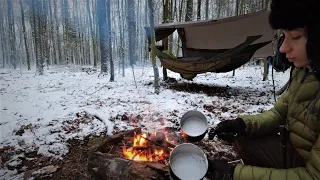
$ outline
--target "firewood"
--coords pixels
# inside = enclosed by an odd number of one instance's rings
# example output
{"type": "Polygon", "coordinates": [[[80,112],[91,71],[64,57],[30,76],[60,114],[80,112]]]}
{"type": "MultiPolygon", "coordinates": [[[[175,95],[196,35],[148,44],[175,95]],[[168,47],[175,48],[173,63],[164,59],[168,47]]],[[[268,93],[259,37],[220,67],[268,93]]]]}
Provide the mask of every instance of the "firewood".
{"type": "Polygon", "coordinates": [[[93,153],[89,154],[88,161],[88,168],[89,172],[93,179],[108,180],[117,180],[121,179],[130,180],[137,180],[135,179],[144,180],[156,179],[160,180],[165,179],[170,179],[169,174],[169,168],[168,166],[153,162],[141,162],[129,160],[106,154],[98,152],[93,153]]]}
{"type": "Polygon", "coordinates": [[[106,152],[107,147],[113,145],[117,144],[122,141],[124,137],[133,137],[134,135],[134,133],[141,133],[141,128],[137,128],[130,130],[117,134],[116,134],[112,136],[106,137],[101,143],[93,145],[90,149],[90,152],[94,152],[98,151],[102,152],[106,152]]]}
{"type": "Polygon", "coordinates": [[[134,145],[133,150],[147,150],[151,147],[147,146],[135,146],[134,145]]]}
{"type": "Polygon", "coordinates": [[[126,141],[133,142],[134,141],[134,137],[124,137],[123,140],[126,141]]]}
{"type": "Polygon", "coordinates": [[[0,153],[4,153],[3,152],[11,149],[15,149],[14,148],[13,146],[3,146],[1,147],[0,148],[0,153]]]}
{"type": "Polygon", "coordinates": [[[167,141],[165,141],[167,147],[175,148],[177,146],[167,141]]]}

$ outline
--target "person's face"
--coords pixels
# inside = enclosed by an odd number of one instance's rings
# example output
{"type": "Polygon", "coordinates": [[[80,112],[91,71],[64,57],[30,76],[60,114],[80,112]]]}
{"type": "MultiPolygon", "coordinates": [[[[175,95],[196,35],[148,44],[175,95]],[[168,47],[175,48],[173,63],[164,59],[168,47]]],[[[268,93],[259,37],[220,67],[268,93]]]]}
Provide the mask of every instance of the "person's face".
{"type": "Polygon", "coordinates": [[[305,35],[303,27],[298,29],[292,30],[290,31],[286,30],[282,30],[282,31],[285,36],[283,43],[280,48],[280,52],[286,54],[286,56],[290,62],[293,62],[296,67],[304,67],[309,65],[309,61],[307,57],[306,51],[306,47],[307,39],[305,35]]]}

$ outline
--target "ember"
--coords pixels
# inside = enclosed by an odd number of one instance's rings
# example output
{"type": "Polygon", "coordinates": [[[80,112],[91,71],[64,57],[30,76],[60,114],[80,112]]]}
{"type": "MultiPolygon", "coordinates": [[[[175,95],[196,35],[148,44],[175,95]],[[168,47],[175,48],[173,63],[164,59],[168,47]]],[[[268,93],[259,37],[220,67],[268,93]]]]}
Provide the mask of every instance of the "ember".
{"type": "Polygon", "coordinates": [[[148,161],[155,162],[162,161],[168,158],[170,154],[170,153],[175,145],[169,142],[168,138],[165,134],[165,132],[156,132],[156,131],[152,134],[146,133],[138,134],[134,133],[134,137],[130,138],[125,138],[130,141],[131,141],[132,145],[133,146],[129,148],[128,149],[126,144],[123,145],[123,155],[128,159],[138,161],[148,161]]]}

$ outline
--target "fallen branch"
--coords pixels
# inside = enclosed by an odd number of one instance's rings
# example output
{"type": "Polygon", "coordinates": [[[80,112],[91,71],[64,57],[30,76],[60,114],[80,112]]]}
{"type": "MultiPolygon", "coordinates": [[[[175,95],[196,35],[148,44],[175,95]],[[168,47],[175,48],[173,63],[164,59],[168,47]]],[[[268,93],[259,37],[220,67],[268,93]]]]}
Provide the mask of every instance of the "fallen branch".
{"type": "Polygon", "coordinates": [[[141,133],[141,128],[137,128],[124,132],[111,136],[105,138],[101,143],[94,145],[90,148],[90,152],[100,151],[101,152],[106,152],[106,148],[109,146],[114,145],[122,141],[124,137],[130,136],[129,137],[135,136],[134,135],[134,133],[141,133]]]}
{"type": "Polygon", "coordinates": [[[97,92],[101,90],[106,87],[110,88],[109,89],[113,87],[105,85],[101,87],[97,90],[90,94],[86,94],[88,95],[92,95],[97,92]]]}
{"type": "Polygon", "coordinates": [[[2,152],[9,150],[14,149],[14,146],[4,146],[0,147],[0,153],[4,153],[2,152]]]}

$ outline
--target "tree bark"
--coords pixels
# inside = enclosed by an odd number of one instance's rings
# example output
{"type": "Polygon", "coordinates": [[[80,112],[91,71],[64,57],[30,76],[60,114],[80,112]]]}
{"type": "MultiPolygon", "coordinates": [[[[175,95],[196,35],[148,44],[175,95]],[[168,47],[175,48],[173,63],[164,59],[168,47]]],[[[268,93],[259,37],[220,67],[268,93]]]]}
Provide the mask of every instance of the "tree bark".
{"type": "Polygon", "coordinates": [[[39,0],[32,0],[33,20],[34,25],[33,26],[34,30],[32,31],[35,33],[33,33],[35,40],[35,47],[36,65],[36,71],[38,75],[43,75],[43,60],[41,56],[41,44],[40,27],[40,13],[39,15],[40,8],[40,4],[39,0]]]}
{"type": "Polygon", "coordinates": [[[160,179],[158,180],[165,179],[169,179],[169,168],[166,166],[158,163],[148,162],[141,162],[133,161],[106,154],[98,152],[93,153],[89,154],[88,163],[88,170],[91,175],[96,179],[107,180],[121,180],[119,179],[128,180],[134,180],[138,179],[141,180],[160,179]]]}
{"type": "Polygon", "coordinates": [[[98,19],[100,43],[101,64],[101,71],[102,73],[106,73],[107,72],[107,68],[108,52],[109,41],[108,36],[106,18],[106,7],[105,0],[97,0],[98,19]]]}
{"type": "Polygon", "coordinates": [[[197,0],[197,20],[201,20],[201,0],[197,0]]]}
{"type": "Polygon", "coordinates": [[[10,60],[15,70],[16,68],[16,43],[15,28],[14,17],[12,0],[7,0],[8,12],[8,18],[9,34],[10,52],[9,51],[10,56],[10,60]]]}
{"type": "Polygon", "coordinates": [[[186,11],[185,21],[192,21],[193,11],[193,0],[187,0],[187,4],[186,11]]]}
{"type": "Polygon", "coordinates": [[[23,34],[24,42],[25,49],[26,53],[27,61],[27,66],[28,70],[31,70],[30,63],[29,48],[28,50],[27,37],[26,31],[25,20],[24,16],[23,5],[22,0],[19,0],[20,2],[21,17],[23,34]]]}
{"type": "Polygon", "coordinates": [[[107,22],[107,31],[108,47],[108,57],[107,57],[110,63],[110,81],[113,82],[114,80],[114,64],[112,56],[112,49],[111,32],[111,7],[110,7],[111,5],[110,0],[106,0],[106,12],[107,18],[106,16],[107,22]]]}
{"type": "Polygon", "coordinates": [[[94,67],[98,66],[97,65],[97,58],[96,54],[97,52],[94,39],[95,38],[93,29],[92,18],[91,13],[92,15],[90,8],[90,1],[92,0],[87,0],[86,2],[86,6],[88,13],[89,24],[90,32],[90,37],[92,45],[93,59],[94,57],[93,61],[94,59],[94,67]]]}
{"type": "Polygon", "coordinates": [[[62,58],[61,40],[61,38],[59,30],[59,22],[57,8],[57,0],[54,0],[54,8],[55,20],[56,24],[55,29],[57,40],[58,52],[57,51],[58,55],[58,58],[57,63],[60,64],[61,64],[62,58]]]}
{"type": "Polygon", "coordinates": [[[154,17],[153,12],[154,14],[153,4],[152,0],[150,0],[148,1],[149,13],[149,19],[151,39],[151,54],[152,64],[154,75],[154,81],[155,93],[158,94],[159,94],[160,89],[159,82],[159,74],[158,69],[156,65],[156,49],[155,40],[154,23],[154,17]]]}
{"type": "Polygon", "coordinates": [[[206,12],[205,17],[207,21],[209,18],[209,0],[206,0],[205,7],[205,14],[206,12]]]}

